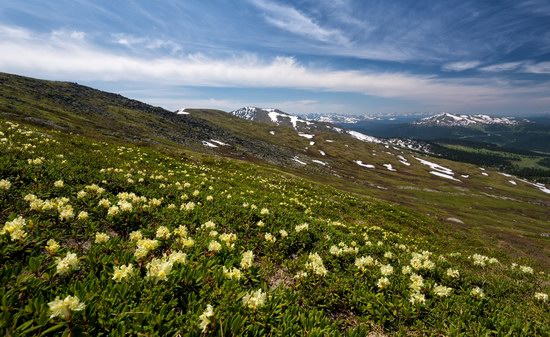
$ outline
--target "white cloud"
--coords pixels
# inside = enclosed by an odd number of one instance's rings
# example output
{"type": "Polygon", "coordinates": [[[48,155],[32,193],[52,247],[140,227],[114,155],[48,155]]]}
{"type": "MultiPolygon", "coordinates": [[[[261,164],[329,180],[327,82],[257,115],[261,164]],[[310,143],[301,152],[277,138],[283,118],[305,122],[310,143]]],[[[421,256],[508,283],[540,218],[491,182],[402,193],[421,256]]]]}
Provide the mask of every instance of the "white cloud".
{"type": "Polygon", "coordinates": [[[550,74],[550,62],[542,62],[538,63],[531,63],[523,65],[521,71],[526,73],[541,74],[550,74]]]}
{"type": "Polygon", "coordinates": [[[508,62],[504,63],[496,64],[479,68],[480,71],[489,72],[503,72],[515,70],[519,68],[523,63],[524,62],[508,62]]]}
{"type": "Polygon", "coordinates": [[[111,34],[114,43],[133,49],[140,47],[153,50],[163,49],[167,50],[171,53],[174,54],[181,51],[182,47],[177,43],[173,41],[169,40],[161,39],[152,39],[144,37],[137,37],[129,34],[121,33],[117,33],[115,34],[111,34]]]}
{"type": "Polygon", "coordinates": [[[467,70],[472,69],[477,67],[482,63],[478,61],[464,61],[462,62],[458,62],[448,63],[442,66],[442,70],[447,71],[451,71],[458,72],[467,70]]]}
{"type": "Polygon", "coordinates": [[[307,38],[325,42],[335,42],[341,44],[348,44],[349,42],[342,32],[334,29],[330,29],[322,27],[318,24],[310,17],[293,7],[285,6],[265,0],[250,0],[251,3],[260,9],[265,11],[265,18],[267,22],[276,27],[307,38]]]}
{"type": "Polygon", "coordinates": [[[62,39],[83,40],[85,39],[87,35],[86,33],[81,31],[63,30],[56,30],[51,33],[52,38],[62,39]]]}
{"type": "MultiPolygon", "coordinates": [[[[268,60],[262,60],[253,55],[221,59],[212,58],[197,54],[177,58],[171,57],[148,59],[113,53],[92,45],[86,41],[60,41],[49,34],[34,34],[28,31],[0,27],[0,70],[43,78],[77,81],[104,81],[121,82],[126,81],[171,86],[198,86],[308,89],[320,91],[349,92],[375,96],[402,99],[412,102],[416,102],[416,106],[441,106],[449,108],[466,105],[504,104],[519,96],[548,97],[548,83],[537,84],[529,83],[520,86],[481,79],[461,80],[441,79],[431,76],[394,72],[375,72],[306,67],[293,58],[279,57],[268,60]]],[[[549,70],[550,62],[531,65],[530,72],[549,70]]]]}

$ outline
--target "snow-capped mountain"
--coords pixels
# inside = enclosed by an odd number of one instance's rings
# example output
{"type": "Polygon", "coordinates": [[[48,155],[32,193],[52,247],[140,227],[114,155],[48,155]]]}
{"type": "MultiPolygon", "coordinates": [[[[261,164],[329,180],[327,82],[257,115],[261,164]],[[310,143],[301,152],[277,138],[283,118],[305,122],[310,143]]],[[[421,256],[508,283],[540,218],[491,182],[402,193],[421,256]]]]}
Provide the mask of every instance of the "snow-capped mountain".
{"type": "Polygon", "coordinates": [[[365,119],[372,119],[373,117],[362,115],[361,116],[357,115],[353,115],[331,114],[325,114],[312,113],[304,115],[305,119],[312,121],[316,121],[334,124],[341,123],[349,124],[353,124],[365,119]]]}
{"type": "Polygon", "coordinates": [[[482,114],[470,115],[459,115],[448,113],[442,113],[421,119],[412,124],[419,125],[450,126],[469,126],[492,125],[516,125],[521,122],[512,117],[494,117],[482,114]]]}
{"type": "Polygon", "coordinates": [[[288,126],[293,128],[298,131],[309,131],[320,128],[320,127],[327,128],[327,125],[322,124],[312,121],[307,120],[298,116],[289,114],[278,109],[270,108],[261,108],[248,106],[229,112],[230,114],[243,119],[282,126],[288,126]]]}

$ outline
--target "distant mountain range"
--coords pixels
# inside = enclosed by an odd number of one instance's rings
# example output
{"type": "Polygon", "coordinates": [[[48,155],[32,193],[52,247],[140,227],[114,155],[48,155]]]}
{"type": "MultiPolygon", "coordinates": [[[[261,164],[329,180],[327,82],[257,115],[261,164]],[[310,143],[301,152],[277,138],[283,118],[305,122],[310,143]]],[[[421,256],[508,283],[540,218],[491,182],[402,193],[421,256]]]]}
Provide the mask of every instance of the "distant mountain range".
{"type": "Polygon", "coordinates": [[[469,115],[459,115],[448,113],[441,113],[432,116],[423,118],[413,123],[417,125],[424,125],[447,126],[451,127],[458,126],[467,126],[465,127],[484,125],[516,125],[529,122],[527,119],[519,120],[513,117],[493,117],[481,114],[469,115]]]}

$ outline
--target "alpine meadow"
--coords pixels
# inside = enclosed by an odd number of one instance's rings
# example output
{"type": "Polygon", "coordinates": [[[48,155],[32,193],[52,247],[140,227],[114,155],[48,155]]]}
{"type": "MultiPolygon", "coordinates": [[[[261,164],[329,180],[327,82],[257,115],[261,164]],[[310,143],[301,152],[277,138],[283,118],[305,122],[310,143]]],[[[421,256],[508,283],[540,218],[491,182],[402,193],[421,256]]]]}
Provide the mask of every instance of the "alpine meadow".
{"type": "Polygon", "coordinates": [[[103,3],[90,1],[0,2],[0,336],[325,336],[374,337],[397,336],[550,336],[550,103],[549,3],[545,1],[448,1],[412,4],[402,1],[316,0],[176,1],[103,3]]]}

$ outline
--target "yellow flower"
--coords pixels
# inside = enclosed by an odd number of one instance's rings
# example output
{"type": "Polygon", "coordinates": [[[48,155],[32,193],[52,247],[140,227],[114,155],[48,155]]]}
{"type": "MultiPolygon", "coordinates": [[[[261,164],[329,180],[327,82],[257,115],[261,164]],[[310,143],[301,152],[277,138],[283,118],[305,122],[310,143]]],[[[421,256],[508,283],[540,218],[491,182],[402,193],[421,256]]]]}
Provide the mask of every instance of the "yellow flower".
{"type": "Polygon", "coordinates": [[[207,331],[208,327],[211,322],[210,317],[214,316],[213,308],[212,305],[208,304],[206,310],[199,316],[200,322],[199,326],[202,328],[203,333],[207,331]]]}
{"type": "Polygon", "coordinates": [[[223,272],[226,278],[227,277],[229,279],[233,279],[238,280],[241,278],[242,274],[240,270],[234,267],[233,267],[230,269],[229,269],[224,266],[223,267],[223,272]]]}
{"type": "Polygon", "coordinates": [[[255,310],[261,307],[265,304],[267,297],[266,293],[263,292],[261,288],[256,291],[247,293],[242,299],[243,303],[244,306],[249,308],[250,309],[255,310]]]}
{"type": "Polygon", "coordinates": [[[388,276],[392,274],[393,274],[394,269],[391,265],[387,264],[380,267],[381,274],[384,276],[388,276]]]}
{"type": "Polygon", "coordinates": [[[170,238],[171,234],[169,229],[165,226],[160,226],[157,228],[156,235],[157,238],[166,239],[170,238]]]}
{"type": "Polygon", "coordinates": [[[536,300],[544,302],[547,302],[549,297],[548,294],[539,292],[538,292],[534,294],[535,301],[536,300]]]}
{"type": "Polygon", "coordinates": [[[213,221],[209,221],[201,225],[201,229],[212,229],[216,227],[216,225],[213,221]]]}
{"type": "Polygon", "coordinates": [[[181,224],[178,228],[174,229],[173,233],[178,236],[183,238],[188,236],[188,230],[186,226],[182,225],[181,224]]]}
{"type": "Polygon", "coordinates": [[[519,267],[521,272],[528,274],[533,274],[534,272],[533,268],[528,266],[524,266],[522,265],[520,266],[519,267]]]}
{"type": "Polygon", "coordinates": [[[80,211],[77,217],[80,220],[85,220],[89,218],[89,213],[85,211],[81,211],[81,213],[80,211]]]}
{"type": "Polygon", "coordinates": [[[0,233],[0,235],[7,233],[9,233],[11,241],[23,241],[27,237],[27,233],[23,229],[27,224],[25,219],[21,215],[13,220],[5,223],[3,228],[0,233]]]}
{"type": "Polygon", "coordinates": [[[411,282],[410,287],[410,288],[416,292],[419,292],[424,285],[424,280],[422,276],[417,274],[412,274],[410,277],[411,282]]]}
{"type": "Polygon", "coordinates": [[[70,318],[72,312],[77,311],[81,311],[85,309],[85,304],[80,302],[79,298],[75,296],[68,296],[64,299],[61,299],[57,296],[54,301],[48,303],[51,315],[50,318],[61,317],[59,318],[65,319],[70,318]]]}
{"type": "Polygon", "coordinates": [[[443,286],[444,285],[439,285],[435,284],[434,287],[434,294],[440,297],[446,297],[450,295],[452,291],[452,288],[443,286]]]}
{"type": "Polygon", "coordinates": [[[146,277],[154,279],[156,281],[162,280],[166,280],[172,269],[173,264],[170,260],[160,259],[155,258],[146,265],[147,273],[146,277]]]}
{"type": "Polygon", "coordinates": [[[182,246],[186,248],[190,248],[194,246],[195,242],[194,239],[193,239],[189,237],[183,237],[185,238],[181,238],[179,241],[182,245],[182,246]]]}
{"type": "Polygon", "coordinates": [[[71,205],[66,205],[59,208],[59,219],[62,220],[69,220],[73,218],[74,216],[74,211],[71,205]]]}
{"type": "Polygon", "coordinates": [[[422,304],[424,304],[426,300],[424,295],[422,293],[418,292],[413,292],[411,295],[409,300],[413,305],[417,303],[422,304]]]}
{"type": "Polygon", "coordinates": [[[450,268],[448,270],[447,268],[446,275],[449,277],[454,278],[458,278],[460,274],[458,270],[450,268]]]}
{"type": "Polygon", "coordinates": [[[240,265],[242,269],[248,269],[252,266],[254,258],[254,256],[253,251],[250,250],[243,253],[240,265]]]}
{"type": "Polygon", "coordinates": [[[367,266],[373,266],[376,264],[376,260],[370,256],[366,256],[362,257],[356,258],[355,262],[355,266],[361,271],[363,272],[365,271],[367,266]]]}
{"type": "Polygon", "coordinates": [[[56,258],[56,272],[61,275],[68,273],[69,271],[77,269],[79,261],[77,256],[75,253],[67,252],[66,256],[63,258],[56,258]]]}
{"type": "Polygon", "coordinates": [[[142,239],[143,237],[142,233],[138,230],[130,233],[129,238],[132,241],[138,241],[142,239]]]}
{"type": "Polygon", "coordinates": [[[98,205],[105,208],[109,208],[111,204],[111,202],[107,199],[104,198],[99,201],[98,205]]]}
{"type": "Polygon", "coordinates": [[[272,235],[274,234],[269,233],[265,233],[264,237],[266,241],[273,243],[276,242],[276,237],[272,235]]]}
{"type": "Polygon", "coordinates": [[[48,252],[48,253],[52,255],[56,253],[59,249],[60,247],[59,243],[55,240],[53,239],[49,239],[45,248],[48,252]]]}
{"type": "Polygon", "coordinates": [[[482,289],[478,287],[474,287],[470,292],[473,297],[478,299],[482,299],[485,295],[482,289]]]}
{"type": "Polygon", "coordinates": [[[308,223],[304,223],[300,225],[296,225],[295,227],[295,231],[298,233],[302,231],[307,231],[309,229],[309,225],[308,223]]]}
{"type": "Polygon", "coordinates": [[[109,234],[97,232],[95,236],[95,243],[101,244],[102,243],[107,242],[110,238],[109,234]]]}
{"type": "Polygon", "coordinates": [[[130,265],[123,265],[116,267],[114,267],[114,271],[112,279],[118,282],[122,281],[123,279],[127,278],[133,274],[134,272],[134,268],[132,264],[128,264],[130,265]]]}
{"type": "Polygon", "coordinates": [[[325,268],[321,257],[316,253],[310,253],[308,258],[308,262],[305,264],[306,268],[311,270],[317,275],[321,276],[325,276],[328,272],[326,268],[325,268]]]}
{"type": "Polygon", "coordinates": [[[113,206],[109,207],[107,214],[110,216],[114,216],[119,214],[120,210],[118,206],[113,206]]]}
{"type": "Polygon", "coordinates": [[[185,264],[186,262],[187,256],[188,255],[180,251],[175,251],[177,252],[172,252],[168,257],[169,261],[173,263],[174,264],[185,264]]]}
{"type": "Polygon", "coordinates": [[[391,282],[389,280],[387,277],[381,277],[377,282],[377,287],[381,290],[382,290],[388,286],[389,286],[391,282]]]}
{"type": "Polygon", "coordinates": [[[9,190],[11,186],[11,182],[9,180],[3,179],[1,180],[0,181],[0,190],[9,190]]]}
{"type": "Polygon", "coordinates": [[[208,246],[208,250],[212,252],[217,252],[221,250],[222,249],[222,245],[217,241],[215,240],[211,240],[208,246]]]}

